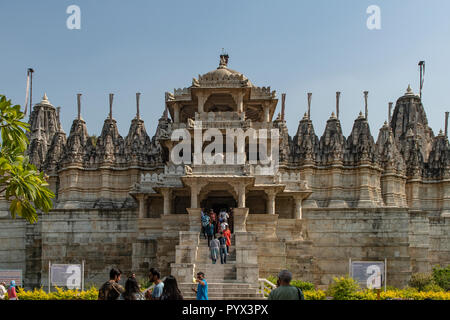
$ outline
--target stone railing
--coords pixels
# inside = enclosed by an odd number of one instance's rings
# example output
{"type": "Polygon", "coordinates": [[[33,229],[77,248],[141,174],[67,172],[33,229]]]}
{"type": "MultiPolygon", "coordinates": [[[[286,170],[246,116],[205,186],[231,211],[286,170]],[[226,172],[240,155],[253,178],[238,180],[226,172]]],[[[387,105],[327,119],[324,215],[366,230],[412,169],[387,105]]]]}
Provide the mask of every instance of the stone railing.
{"type": "Polygon", "coordinates": [[[277,288],[277,286],[268,280],[264,278],[260,278],[258,279],[259,285],[259,289],[258,293],[266,297],[270,294],[271,291],[277,288]]]}
{"type": "Polygon", "coordinates": [[[196,112],[195,115],[195,121],[203,121],[201,122],[208,121],[243,121],[245,120],[244,113],[240,114],[237,112],[202,112],[200,113],[196,112]]]}

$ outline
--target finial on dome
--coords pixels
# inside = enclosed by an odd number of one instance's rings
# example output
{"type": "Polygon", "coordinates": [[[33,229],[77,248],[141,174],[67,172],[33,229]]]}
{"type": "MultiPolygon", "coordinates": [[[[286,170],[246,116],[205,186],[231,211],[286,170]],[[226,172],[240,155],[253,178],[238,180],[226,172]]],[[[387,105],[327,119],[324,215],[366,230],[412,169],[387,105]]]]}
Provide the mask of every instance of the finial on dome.
{"type": "Polygon", "coordinates": [[[49,101],[47,96],[45,92],[44,95],[45,96],[43,96],[41,101],[40,104],[45,105],[51,105],[50,101],[49,101]]]}
{"type": "Polygon", "coordinates": [[[337,119],[337,118],[334,112],[332,112],[331,115],[330,119],[337,119]]]}
{"type": "Polygon", "coordinates": [[[438,136],[444,136],[444,133],[442,129],[440,129],[438,136]]]}
{"type": "Polygon", "coordinates": [[[408,86],[406,93],[404,94],[409,96],[410,95],[414,95],[413,91],[409,83],[408,86]]]}
{"type": "Polygon", "coordinates": [[[223,47],[222,49],[222,52],[220,56],[220,60],[218,69],[227,68],[228,60],[229,60],[229,56],[226,52],[225,54],[223,47]]]}
{"type": "Polygon", "coordinates": [[[358,119],[364,119],[365,117],[362,112],[361,110],[359,113],[358,119]]]}
{"type": "Polygon", "coordinates": [[[308,120],[309,118],[307,112],[305,112],[303,118],[303,120],[308,120]]]}

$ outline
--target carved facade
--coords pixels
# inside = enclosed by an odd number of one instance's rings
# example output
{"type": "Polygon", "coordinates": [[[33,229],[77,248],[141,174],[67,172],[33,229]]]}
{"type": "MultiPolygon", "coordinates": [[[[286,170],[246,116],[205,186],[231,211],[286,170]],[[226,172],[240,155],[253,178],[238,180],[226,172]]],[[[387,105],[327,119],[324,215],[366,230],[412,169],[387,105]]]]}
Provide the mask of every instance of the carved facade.
{"type": "Polygon", "coordinates": [[[316,135],[312,121],[307,114],[300,120],[296,135],[289,136],[283,113],[274,117],[278,101],[276,92],[267,87],[256,87],[243,74],[228,68],[228,57],[223,54],[218,68],[192,80],[191,86],[166,94],[166,108],[151,139],[139,114],[133,119],[126,138],[119,134],[116,122],[111,115],[105,121],[99,138],[89,136],[85,122],[80,117],[74,121],[67,139],[61,127],[56,109],[51,105],[46,96],[35,106],[30,118],[31,128],[29,154],[31,161],[49,175],[52,188],[57,195],[54,212],[43,217],[33,234],[40,243],[40,263],[43,276],[49,258],[64,261],[80,259],[91,251],[79,243],[90,244],[99,251],[102,264],[91,266],[92,279],[116,262],[109,258],[105,246],[113,250],[123,242],[120,252],[125,257],[122,268],[144,274],[149,266],[159,266],[165,273],[172,272],[188,283],[197,267],[200,243],[198,238],[200,207],[235,207],[236,253],[254,257],[244,261],[237,256],[234,266],[235,280],[251,283],[284,267],[290,268],[296,276],[323,286],[329,283],[333,275],[348,274],[348,259],[387,259],[392,285],[405,285],[412,272],[427,271],[435,263],[448,264],[450,260],[449,234],[450,216],[450,149],[448,138],[442,133],[435,137],[428,123],[422,101],[410,88],[396,103],[391,122],[383,125],[375,142],[365,115],[359,114],[350,135],[345,138],[338,116],[332,114],[321,137],[316,135]],[[211,128],[224,132],[228,129],[279,129],[279,166],[274,174],[264,172],[264,166],[250,164],[248,160],[249,144],[242,148],[236,147],[236,155],[244,162],[232,164],[195,164],[192,154],[190,165],[177,165],[171,162],[170,153],[177,144],[170,138],[175,129],[186,129],[194,137],[194,129],[200,122],[202,133],[211,128]],[[87,241],[67,235],[75,229],[60,231],[57,223],[80,225],[80,232],[92,240],[87,241]],[[97,228],[101,223],[106,230],[124,232],[123,236],[103,243],[101,233],[97,228]],[[53,241],[59,231],[68,233],[60,245],[53,241]],[[243,244],[253,240],[257,245],[250,252],[243,244]]]}

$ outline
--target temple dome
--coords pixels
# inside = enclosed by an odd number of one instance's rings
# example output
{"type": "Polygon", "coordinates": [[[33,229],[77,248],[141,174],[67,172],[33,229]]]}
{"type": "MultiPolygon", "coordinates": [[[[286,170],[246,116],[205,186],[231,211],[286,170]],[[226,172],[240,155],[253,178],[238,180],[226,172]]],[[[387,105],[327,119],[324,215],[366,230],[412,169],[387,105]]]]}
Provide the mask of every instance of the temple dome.
{"type": "Polygon", "coordinates": [[[239,72],[232,69],[228,68],[227,63],[228,65],[228,58],[229,58],[227,54],[222,54],[220,57],[220,62],[217,68],[202,75],[199,75],[199,80],[205,80],[210,81],[219,80],[231,80],[231,81],[235,80],[244,81],[247,86],[253,86],[249,79],[243,74],[239,72]]]}

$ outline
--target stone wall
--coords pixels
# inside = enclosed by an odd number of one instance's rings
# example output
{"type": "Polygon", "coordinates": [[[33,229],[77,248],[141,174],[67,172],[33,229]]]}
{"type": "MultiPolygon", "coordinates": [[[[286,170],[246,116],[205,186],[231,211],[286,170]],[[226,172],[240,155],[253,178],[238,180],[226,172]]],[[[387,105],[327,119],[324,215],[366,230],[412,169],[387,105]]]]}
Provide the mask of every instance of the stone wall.
{"type": "Polygon", "coordinates": [[[41,217],[42,261],[41,267],[42,273],[41,283],[45,286],[47,281],[48,273],[48,262],[57,263],[80,263],[85,259],[85,282],[86,286],[93,284],[97,286],[108,279],[110,267],[117,266],[125,273],[129,273],[132,269],[131,255],[132,251],[132,246],[135,241],[137,233],[136,220],[137,213],[132,210],[105,210],[93,209],[61,210],[53,210],[51,214],[41,217]]]}
{"type": "Polygon", "coordinates": [[[408,242],[409,232],[409,218],[407,209],[394,209],[384,208],[382,209],[312,209],[304,210],[304,215],[308,239],[313,242],[312,255],[315,261],[314,278],[316,283],[322,285],[328,285],[334,276],[349,274],[349,259],[356,260],[382,260],[387,259],[388,278],[388,285],[405,286],[411,274],[411,261],[408,242]]]}
{"type": "Polygon", "coordinates": [[[429,256],[430,262],[432,266],[437,265],[445,266],[450,264],[450,217],[443,218],[430,218],[430,234],[429,238],[430,246],[429,256]]]}
{"type": "MultiPolygon", "coordinates": [[[[427,272],[435,264],[450,265],[450,218],[437,218],[426,212],[395,208],[341,209],[320,208],[312,209],[303,208],[303,219],[283,219],[279,215],[257,214],[248,214],[245,228],[256,236],[259,276],[264,277],[277,274],[280,269],[286,268],[292,271],[295,278],[313,282],[320,287],[328,285],[334,276],[348,275],[348,260],[388,260],[388,285],[405,286],[412,272],[427,272]]],[[[137,218],[137,210],[123,209],[81,209],[77,210],[57,209],[50,214],[42,216],[37,224],[30,225],[19,219],[13,220],[3,211],[3,216],[0,220],[0,269],[23,269],[26,287],[46,285],[49,259],[53,263],[79,263],[84,259],[86,263],[86,285],[93,284],[99,286],[108,276],[109,268],[117,266],[127,273],[133,270],[141,280],[146,276],[150,267],[158,267],[165,276],[171,272],[171,264],[175,262],[176,248],[179,243],[179,231],[190,231],[189,214],[161,215],[154,218],[137,218]]]]}

